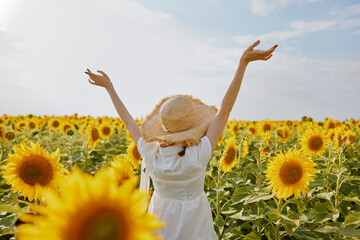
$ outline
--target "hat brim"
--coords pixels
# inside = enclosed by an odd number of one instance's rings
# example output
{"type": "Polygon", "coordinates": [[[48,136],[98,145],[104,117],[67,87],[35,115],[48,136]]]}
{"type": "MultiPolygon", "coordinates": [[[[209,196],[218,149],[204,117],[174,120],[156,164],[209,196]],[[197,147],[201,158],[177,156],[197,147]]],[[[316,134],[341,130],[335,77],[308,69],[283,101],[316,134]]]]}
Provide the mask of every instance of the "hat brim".
{"type": "Polygon", "coordinates": [[[141,130],[143,138],[148,142],[157,141],[162,142],[168,144],[176,144],[185,143],[189,145],[197,144],[200,140],[205,134],[213,118],[217,112],[217,108],[214,106],[210,106],[205,104],[200,100],[193,97],[189,95],[183,95],[179,94],[168,97],[163,98],[156,106],[153,110],[144,120],[141,126],[141,130]],[[194,117],[194,122],[193,127],[189,129],[184,131],[172,133],[167,132],[162,128],[159,110],[163,103],[170,98],[175,96],[184,96],[188,98],[193,101],[196,114],[194,117]]]}

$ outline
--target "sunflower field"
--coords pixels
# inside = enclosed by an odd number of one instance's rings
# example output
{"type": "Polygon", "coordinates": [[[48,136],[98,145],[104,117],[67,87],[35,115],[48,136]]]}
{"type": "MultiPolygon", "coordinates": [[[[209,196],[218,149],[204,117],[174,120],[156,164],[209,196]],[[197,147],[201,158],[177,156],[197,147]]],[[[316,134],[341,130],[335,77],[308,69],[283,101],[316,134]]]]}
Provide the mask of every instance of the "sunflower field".
{"type": "MultiPolygon", "coordinates": [[[[141,157],[124,124],[119,118],[80,116],[76,114],[70,116],[0,116],[0,209],[0,240],[18,239],[33,240],[54,240],[107,239],[144,240],[159,239],[155,232],[165,225],[153,215],[145,213],[151,197],[139,190],[139,181],[141,157]]],[[[329,118],[315,123],[309,116],[297,121],[272,121],[266,120],[253,122],[229,120],[208,164],[204,186],[212,211],[215,229],[219,239],[235,240],[278,239],[360,239],[360,120],[350,119],[342,122],[329,118]]],[[[137,124],[141,125],[142,119],[136,119],[137,124]]]]}

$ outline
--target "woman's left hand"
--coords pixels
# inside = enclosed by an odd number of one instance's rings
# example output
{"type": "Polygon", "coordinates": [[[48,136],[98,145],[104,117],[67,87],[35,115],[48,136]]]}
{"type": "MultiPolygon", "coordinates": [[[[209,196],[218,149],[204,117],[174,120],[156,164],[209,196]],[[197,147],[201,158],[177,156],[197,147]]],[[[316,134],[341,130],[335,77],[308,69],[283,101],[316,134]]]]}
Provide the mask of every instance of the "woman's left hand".
{"type": "Polygon", "coordinates": [[[271,58],[272,56],[273,51],[277,48],[278,45],[275,45],[267,50],[254,50],[254,49],[260,42],[260,40],[258,40],[245,50],[241,58],[241,62],[248,63],[252,61],[261,60],[265,60],[265,61],[271,58]]]}

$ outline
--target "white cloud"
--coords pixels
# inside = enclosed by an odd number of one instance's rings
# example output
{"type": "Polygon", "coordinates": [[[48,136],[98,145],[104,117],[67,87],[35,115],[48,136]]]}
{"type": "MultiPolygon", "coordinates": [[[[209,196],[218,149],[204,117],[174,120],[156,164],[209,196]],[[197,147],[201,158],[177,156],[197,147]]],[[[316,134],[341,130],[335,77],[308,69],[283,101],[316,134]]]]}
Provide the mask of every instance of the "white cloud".
{"type": "MultiPolygon", "coordinates": [[[[201,39],[179,28],[168,13],[154,11],[139,4],[122,5],[114,0],[105,5],[100,0],[86,1],[59,1],[37,0],[30,3],[26,1],[18,1],[17,13],[4,25],[11,33],[0,32],[0,50],[7,53],[0,55],[0,115],[7,113],[12,115],[32,113],[37,114],[69,114],[118,116],[109,97],[104,89],[90,85],[84,72],[87,67],[93,70],[103,69],[111,78],[120,97],[133,117],[140,117],[150,112],[158,101],[165,96],[177,93],[187,93],[200,98],[206,103],[219,106],[224,95],[233,77],[242,52],[247,45],[232,49],[213,47],[214,39],[201,39]],[[127,12],[134,12],[127,16],[127,12]]],[[[360,87],[358,80],[360,66],[358,62],[325,62],[308,59],[302,55],[280,49],[276,51],[271,61],[251,63],[248,68],[237,100],[230,118],[256,120],[268,118],[277,119],[299,119],[303,115],[312,115],[316,120],[326,116],[342,119],[348,115],[354,114],[360,97],[357,93],[360,87]],[[347,100],[346,108],[342,103],[347,100]]],[[[297,29],[291,29],[287,32],[269,33],[263,36],[270,40],[280,35],[285,40],[304,34],[304,26],[310,23],[296,23],[297,29]]],[[[312,30],[324,29],[310,24],[312,30]]]]}
{"type": "Polygon", "coordinates": [[[319,2],[322,0],[249,0],[249,6],[251,11],[254,15],[265,16],[266,16],[271,12],[277,9],[283,8],[290,4],[301,2],[319,2]]]}
{"type": "Polygon", "coordinates": [[[280,42],[284,42],[290,40],[296,40],[300,37],[304,37],[306,33],[323,31],[328,29],[341,28],[345,29],[357,27],[360,27],[360,18],[356,18],[352,19],[336,19],[329,21],[311,21],[313,22],[295,21],[290,24],[290,29],[283,31],[276,31],[260,35],[256,35],[234,36],[230,38],[240,45],[247,45],[259,39],[266,43],[280,42]]]}

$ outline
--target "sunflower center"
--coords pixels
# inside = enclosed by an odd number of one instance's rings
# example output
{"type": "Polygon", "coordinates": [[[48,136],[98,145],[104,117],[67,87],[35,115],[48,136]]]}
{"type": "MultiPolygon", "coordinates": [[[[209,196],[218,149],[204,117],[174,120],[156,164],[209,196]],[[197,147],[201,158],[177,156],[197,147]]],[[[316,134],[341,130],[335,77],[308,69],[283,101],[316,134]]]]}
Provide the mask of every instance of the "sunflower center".
{"type": "Polygon", "coordinates": [[[26,183],[30,185],[34,185],[37,183],[43,186],[47,185],[51,180],[53,175],[52,167],[50,165],[47,160],[39,156],[34,156],[28,159],[21,165],[19,170],[21,179],[26,183]]]}
{"type": "Polygon", "coordinates": [[[227,150],[227,154],[224,160],[227,164],[229,164],[233,162],[235,157],[235,149],[232,147],[231,147],[227,150]]]}
{"type": "Polygon", "coordinates": [[[102,133],[105,135],[109,135],[110,133],[110,128],[109,127],[106,127],[102,128],[102,133]]]}
{"type": "Polygon", "coordinates": [[[309,143],[309,145],[308,143],[310,149],[314,151],[315,151],[319,150],[322,146],[323,145],[323,141],[321,137],[317,136],[314,136],[310,138],[309,143]]]}
{"type": "Polygon", "coordinates": [[[35,124],[32,122],[30,122],[29,125],[30,128],[33,129],[35,128],[35,124]]]}
{"type": "Polygon", "coordinates": [[[126,239],[126,228],[123,223],[120,217],[116,215],[116,213],[111,212],[108,210],[97,212],[87,217],[81,225],[78,234],[77,240],[97,240],[102,239],[111,240],[126,239]]]}
{"type": "Polygon", "coordinates": [[[285,163],[281,166],[280,173],[281,180],[286,184],[294,184],[298,182],[301,179],[302,175],[302,170],[301,166],[296,163],[288,162],[286,163],[285,163]]]}
{"type": "Polygon", "coordinates": [[[330,122],[328,126],[329,129],[331,129],[335,128],[335,124],[332,122],[330,122]]]}
{"type": "Polygon", "coordinates": [[[138,160],[142,157],[141,156],[138,151],[137,147],[134,147],[133,150],[133,154],[136,160],[138,160]]]}
{"type": "Polygon", "coordinates": [[[52,126],[56,128],[60,125],[59,121],[54,121],[52,124],[52,126]]]}
{"type": "Polygon", "coordinates": [[[95,141],[99,139],[99,133],[97,129],[96,128],[92,128],[91,132],[92,140],[95,141]]]}
{"type": "Polygon", "coordinates": [[[264,133],[266,131],[270,131],[271,130],[271,126],[268,124],[264,124],[263,129],[264,133]]]}
{"type": "Polygon", "coordinates": [[[251,128],[249,129],[252,134],[255,134],[256,131],[255,128],[251,128]]]}

